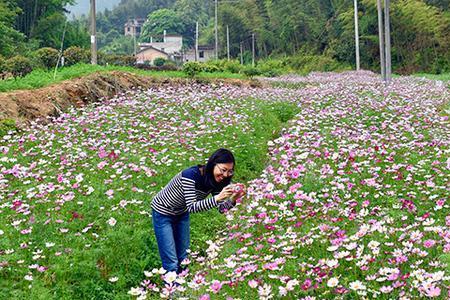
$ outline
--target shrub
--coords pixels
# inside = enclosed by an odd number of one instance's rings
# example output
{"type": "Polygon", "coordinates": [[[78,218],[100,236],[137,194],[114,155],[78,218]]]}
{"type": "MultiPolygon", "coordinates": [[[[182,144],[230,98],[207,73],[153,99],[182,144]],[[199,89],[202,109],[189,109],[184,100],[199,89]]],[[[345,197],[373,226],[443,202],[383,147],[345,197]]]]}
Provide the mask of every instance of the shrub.
{"type": "Polygon", "coordinates": [[[343,70],[349,69],[349,66],[344,65],[338,62],[332,58],[327,56],[321,55],[312,55],[308,54],[308,55],[303,54],[301,55],[297,55],[286,59],[286,64],[288,65],[300,73],[305,74],[315,71],[321,71],[323,72],[343,70]]]}
{"type": "Polygon", "coordinates": [[[124,66],[135,66],[136,62],[136,58],[134,56],[130,55],[121,55],[120,60],[121,65],[124,66]]]}
{"type": "Polygon", "coordinates": [[[97,54],[97,63],[100,65],[106,65],[110,64],[108,60],[109,56],[110,55],[102,51],[98,51],[97,54]]]}
{"type": "Polygon", "coordinates": [[[203,65],[204,71],[207,72],[211,73],[216,72],[223,72],[224,70],[224,66],[225,60],[209,60],[203,63],[203,65]]]}
{"type": "Polygon", "coordinates": [[[180,69],[175,65],[173,64],[168,64],[161,66],[155,66],[147,64],[136,64],[135,67],[139,69],[145,70],[160,71],[176,71],[180,69]]]}
{"type": "Polygon", "coordinates": [[[1,55],[0,57],[0,79],[3,79],[6,72],[7,72],[6,67],[6,61],[1,55]]]}
{"type": "Polygon", "coordinates": [[[274,59],[267,59],[269,60],[259,61],[258,64],[258,69],[261,73],[263,75],[269,77],[275,77],[281,75],[281,74],[286,68],[283,63],[283,61],[274,59]]]}
{"type": "Polygon", "coordinates": [[[238,61],[234,60],[229,60],[231,61],[226,61],[224,65],[224,70],[225,70],[232,73],[239,73],[241,71],[242,67],[238,61]]]}
{"type": "Polygon", "coordinates": [[[167,60],[161,57],[158,57],[153,60],[153,65],[158,67],[162,66],[166,64],[167,60]]]}
{"type": "Polygon", "coordinates": [[[56,66],[58,59],[58,50],[48,47],[44,47],[46,48],[41,48],[35,51],[33,56],[36,58],[40,65],[47,69],[53,68],[56,66]]]}
{"type": "Polygon", "coordinates": [[[203,64],[202,69],[205,72],[210,73],[223,72],[223,70],[219,67],[215,65],[203,64]]]}
{"type": "Polygon", "coordinates": [[[90,54],[89,50],[81,48],[76,46],[73,46],[68,48],[64,51],[63,55],[65,59],[65,65],[69,66],[72,65],[79,63],[89,63],[90,61],[90,54]]]}
{"type": "Polygon", "coordinates": [[[23,56],[18,55],[11,58],[6,61],[6,70],[10,72],[14,77],[17,77],[24,76],[32,71],[32,65],[30,59],[27,58],[23,56]]]}
{"type": "Polygon", "coordinates": [[[126,66],[134,66],[135,64],[135,60],[134,56],[127,55],[109,54],[103,54],[102,57],[102,61],[99,60],[99,64],[107,65],[126,66]]]}
{"type": "Polygon", "coordinates": [[[4,120],[0,120],[0,137],[2,137],[7,134],[11,131],[18,131],[18,129],[15,120],[11,119],[2,119],[4,120]]]}
{"type": "Polygon", "coordinates": [[[249,78],[253,78],[255,76],[260,75],[260,73],[258,69],[254,67],[250,66],[248,66],[242,69],[242,73],[247,77],[249,78]]]}
{"type": "Polygon", "coordinates": [[[193,77],[198,74],[202,71],[202,66],[200,63],[192,61],[188,62],[186,62],[183,66],[182,71],[190,77],[193,77]]]}

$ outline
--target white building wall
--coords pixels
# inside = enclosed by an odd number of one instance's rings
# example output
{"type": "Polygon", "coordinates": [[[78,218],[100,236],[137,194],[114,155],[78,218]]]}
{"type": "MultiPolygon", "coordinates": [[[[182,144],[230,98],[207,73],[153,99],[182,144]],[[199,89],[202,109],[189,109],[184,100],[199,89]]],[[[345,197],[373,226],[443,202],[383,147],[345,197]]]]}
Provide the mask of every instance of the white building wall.
{"type": "Polygon", "coordinates": [[[144,49],[150,46],[151,46],[165,52],[169,54],[172,54],[176,52],[180,52],[182,48],[182,37],[180,36],[166,36],[164,40],[166,40],[164,42],[160,42],[144,43],[139,44],[140,49],[144,49]]]}
{"type": "MultiPolygon", "coordinates": [[[[198,61],[201,62],[205,62],[207,61],[215,58],[215,55],[214,50],[199,50],[199,54],[198,61]],[[200,52],[203,52],[203,57],[200,57],[200,52]]],[[[194,49],[190,49],[185,53],[184,58],[184,60],[185,62],[190,61],[195,61],[195,51],[194,49]]]]}

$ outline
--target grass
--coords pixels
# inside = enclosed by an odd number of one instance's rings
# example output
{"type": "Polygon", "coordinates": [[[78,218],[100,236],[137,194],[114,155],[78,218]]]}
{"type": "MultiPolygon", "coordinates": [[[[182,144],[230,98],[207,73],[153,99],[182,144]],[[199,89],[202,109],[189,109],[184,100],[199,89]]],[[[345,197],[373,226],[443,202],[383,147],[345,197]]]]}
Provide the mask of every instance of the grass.
{"type": "MultiPolygon", "coordinates": [[[[137,69],[132,67],[112,66],[105,66],[85,64],[78,64],[74,66],[59,68],[54,79],[54,70],[42,70],[44,69],[35,70],[24,77],[15,79],[12,78],[4,80],[0,80],[0,92],[6,92],[16,90],[28,90],[40,88],[66,80],[77,78],[91,74],[95,72],[102,72],[119,71],[128,72],[139,75],[160,78],[189,78],[186,74],[180,71],[152,71],[137,69]]],[[[220,78],[245,79],[245,75],[226,72],[220,72],[210,73],[202,72],[196,78],[203,79],[220,78]]],[[[450,81],[450,73],[440,74],[438,75],[434,74],[418,73],[413,76],[423,77],[435,80],[450,81]]],[[[274,83],[274,86],[279,87],[291,88],[295,89],[304,87],[304,84],[274,83]]],[[[395,73],[393,76],[396,77],[395,73]]]]}
{"type": "MultiPolygon", "coordinates": [[[[236,181],[243,182],[256,178],[265,166],[267,158],[267,141],[277,136],[283,124],[299,110],[294,104],[282,104],[253,99],[203,99],[201,107],[211,109],[217,106],[240,108],[240,115],[249,116],[248,121],[240,122],[234,126],[211,123],[212,129],[220,129],[220,135],[205,133],[185,145],[178,143],[178,135],[174,135],[174,140],[164,145],[156,138],[152,147],[159,151],[168,150],[156,158],[157,162],[168,161],[160,156],[167,156],[175,162],[156,165],[149,161],[148,148],[140,148],[140,143],[133,142],[133,135],[140,130],[139,136],[147,136],[146,126],[163,125],[168,122],[181,128],[186,121],[196,124],[205,113],[187,104],[174,107],[164,103],[164,99],[155,99],[154,107],[137,106],[133,107],[107,107],[99,122],[71,124],[66,127],[77,132],[75,144],[66,147],[64,127],[52,124],[48,130],[54,133],[55,141],[52,145],[50,155],[41,152],[39,142],[25,141],[24,147],[39,154],[32,157],[20,154],[16,145],[12,143],[10,152],[17,160],[14,164],[28,165],[34,161],[47,164],[41,177],[48,182],[54,182],[57,174],[64,172],[64,166],[60,165],[59,159],[61,154],[71,158],[81,152],[88,154],[82,161],[71,161],[71,172],[84,174],[84,182],[96,190],[88,196],[75,190],[76,198],[55,209],[55,203],[64,192],[56,192],[34,202],[33,215],[33,235],[20,235],[11,229],[10,223],[18,219],[13,210],[0,212],[0,227],[5,233],[0,240],[0,249],[16,249],[6,257],[10,263],[8,267],[0,269],[0,299],[128,299],[127,292],[131,286],[142,280],[144,270],[161,267],[150,219],[143,213],[149,209],[152,196],[166,184],[172,176],[184,168],[201,162],[204,155],[186,147],[215,149],[223,145],[234,151],[237,164],[236,181]],[[133,174],[133,179],[119,181],[120,175],[130,175],[124,168],[124,173],[117,173],[114,168],[96,169],[97,164],[103,160],[84,143],[100,136],[102,132],[108,135],[103,138],[117,142],[112,150],[124,142],[130,142],[130,151],[121,153],[121,161],[138,165],[141,158],[147,157],[146,165],[156,170],[159,176],[151,177],[133,174]],[[27,266],[35,263],[51,267],[48,273],[35,274],[32,282],[24,282],[23,278],[27,273],[27,266]],[[117,206],[121,199],[142,201],[142,204],[128,204],[125,209],[117,206]],[[35,260],[31,253],[37,249],[44,250],[45,256],[35,260]],[[146,116],[165,104],[166,108],[159,113],[155,113],[155,121],[146,116]],[[110,188],[116,192],[114,198],[106,200],[105,193],[110,188]],[[117,219],[117,225],[112,228],[106,223],[110,217],[117,219]],[[30,250],[20,250],[17,242],[30,244],[30,250]],[[119,276],[119,281],[112,285],[108,280],[111,276],[119,276]],[[60,233],[60,227],[69,228],[69,234],[60,233]],[[133,186],[142,189],[142,193],[131,192],[133,186]],[[87,232],[83,232],[88,223],[94,223],[87,232]],[[73,212],[77,212],[82,217],[73,219],[73,212]],[[52,220],[47,226],[42,223],[47,219],[52,220]],[[56,243],[49,249],[46,242],[56,243]],[[62,252],[62,256],[55,256],[54,251],[62,252]],[[57,161],[51,161],[53,156],[58,157],[57,161]],[[62,225],[57,224],[56,220],[63,221],[62,225]],[[15,262],[24,260],[22,264],[15,262]]],[[[214,238],[217,231],[223,227],[225,217],[214,210],[206,213],[192,214],[191,219],[191,239],[196,248],[205,249],[206,241],[214,238]]],[[[35,182],[11,180],[9,187],[22,195],[36,189],[35,182]]],[[[33,132],[41,140],[46,132],[33,132]]],[[[12,168],[11,162],[3,162],[6,168],[12,168]]],[[[81,117],[83,112],[77,112],[76,116],[81,117]]],[[[163,137],[170,137],[169,131],[163,137]]],[[[87,113],[94,108],[88,107],[87,113]]]]}
{"type": "Polygon", "coordinates": [[[414,76],[421,77],[423,77],[434,80],[449,81],[450,81],[450,73],[436,74],[418,73],[416,74],[414,74],[414,76]]]}
{"type": "MultiPolygon", "coordinates": [[[[58,70],[54,79],[54,70],[43,70],[41,69],[32,71],[31,73],[21,78],[14,79],[12,78],[0,81],[0,92],[6,92],[16,90],[27,90],[40,88],[66,80],[77,78],[91,74],[95,72],[124,71],[143,76],[147,76],[161,78],[187,78],[187,75],[180,71],[153,71],[137,69],[132,67],[112,66],[104,66],[84,64],[79,64],[69,67],[64,67],[58,70]]],[[[201,72],[197,77],[201,79],[218,78],[226,78],[243,79],[244,75],[224,72],[212,73],[201,72]]]]}

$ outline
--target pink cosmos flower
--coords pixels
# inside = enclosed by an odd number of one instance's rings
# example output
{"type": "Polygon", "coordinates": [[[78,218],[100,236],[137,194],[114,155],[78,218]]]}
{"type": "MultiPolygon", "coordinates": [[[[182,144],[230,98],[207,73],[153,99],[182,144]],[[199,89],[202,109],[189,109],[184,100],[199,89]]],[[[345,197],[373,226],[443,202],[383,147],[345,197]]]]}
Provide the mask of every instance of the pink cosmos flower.
{"type": "Polygon", "coordinates": [[[213,293],[217,294],[220,290],[222,288],[222,284],[221,282],[217,280],[213,280],[210,287],[213,292],[213,293]]]}
{"type": "Polygon", "coordinates": [[[443,251],[445,253],[450,253],[450,243],[448,243],[444,246],[443,251]]]}
{"type": "Polygon", "coordinates": [[[113,194],[114,194],[114,190],[111,189],[107,191],[106,190],[105,195],[109,197],[107,198],[112,198],[113,194]]]}
{"type": "Polygon", "coordinates": [[[430,287],[425,290],[426,295],[429,297],[439,297],[441,293],[441,289],[438,287],[432,286],[430,287]]]}
{"type": "Polygon", "coordinates": [[[58,173],[57,178],[58,183],[62,183],[63,181],[63,174],[59,174],[58,173]]]}
{"type": "Polygon", "coordinates": [[[436,243],[436,241],[432,240],[428,240],[424,241],[424,247],[427,248],[432,248],[436,243]]]}
{"type": "Polygon", "coordinates": [[[258,286],[258,282],[257,281],[252,279],[253,280],[249,280],[248,283],[248,285],[252,288],[256,288],[258,286]]]}
{"type": "Polygon", "coordinates": [[[101,162],[97,164],[97,168],[99,169],[103,169],[107,164],[107,162],[105,161],[101,161],[101,162]]]}

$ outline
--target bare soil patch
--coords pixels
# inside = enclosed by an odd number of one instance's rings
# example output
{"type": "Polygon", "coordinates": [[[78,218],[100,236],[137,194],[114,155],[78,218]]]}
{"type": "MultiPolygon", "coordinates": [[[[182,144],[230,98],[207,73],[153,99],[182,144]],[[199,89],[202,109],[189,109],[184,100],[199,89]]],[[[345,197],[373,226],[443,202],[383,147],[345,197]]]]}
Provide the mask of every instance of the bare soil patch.
{"type": "Polygon", "coordinates": [[[70,107],[81,107],[89,103],[97,102],[134,88],[142,88],[166,85],[188,84],[194,81],[201,81],[207,83],[224,83],[242,86],[260,86],[258,82],[249,80],[229,79],[195,79],[173,78],[159,78],[142,76],[126,72],[112,71],[114,72],[98,72],[81,78],[64,81],[47,87],[31,90],[22,90],[10,92],[0,93],[0,120],[10,119],[15,120],[19,127],[29,123],[29,121],[39,119],[40,122],[48,122],[47,116],[57,116],[66,110],[70,107]]]}

